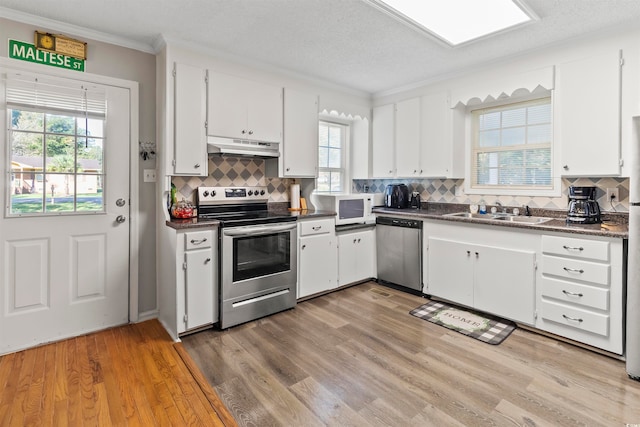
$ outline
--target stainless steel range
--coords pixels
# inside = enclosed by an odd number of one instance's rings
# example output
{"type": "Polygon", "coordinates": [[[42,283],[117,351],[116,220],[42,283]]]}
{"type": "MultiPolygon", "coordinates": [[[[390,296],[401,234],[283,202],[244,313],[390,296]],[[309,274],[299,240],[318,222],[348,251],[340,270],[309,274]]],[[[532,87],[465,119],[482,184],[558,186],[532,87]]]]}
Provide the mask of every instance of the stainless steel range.
{"type": "Polygon", "coordinates": [[[220,328],[226,328],[294,307],[296,303],[297,271],[297,261],[296,242],[297,238],[296,217],[290,215],[287,211],[273,212],[266,209],[269,196],[266,187],[198,187],[198,218],[217,219],[220,223],[219,243],[220,299],[220,328]]]}

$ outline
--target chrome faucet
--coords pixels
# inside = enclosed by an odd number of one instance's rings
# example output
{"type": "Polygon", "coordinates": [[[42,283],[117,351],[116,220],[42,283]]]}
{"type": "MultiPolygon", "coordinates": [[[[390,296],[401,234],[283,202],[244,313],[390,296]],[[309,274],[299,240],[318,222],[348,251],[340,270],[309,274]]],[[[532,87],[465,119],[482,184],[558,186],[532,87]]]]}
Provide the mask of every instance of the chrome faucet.
{"type": "Polygon", "coordinates": [[[498,206],[502,208],[502,213],[507,213],[507,208],[503,206],[501,202],[500,201],[496,201],[495,204],[498,206]]]}

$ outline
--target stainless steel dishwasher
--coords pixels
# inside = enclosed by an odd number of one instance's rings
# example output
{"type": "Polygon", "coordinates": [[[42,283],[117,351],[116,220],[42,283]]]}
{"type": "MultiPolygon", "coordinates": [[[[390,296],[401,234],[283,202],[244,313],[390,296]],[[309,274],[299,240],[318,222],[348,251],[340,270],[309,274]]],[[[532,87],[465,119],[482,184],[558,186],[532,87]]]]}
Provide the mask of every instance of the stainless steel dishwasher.
{"type": "Polygon", "coordinates": [[[377,264],[377,279],[382,282],[407,288],[413,291],[422,292],[423,285],[422,276],[422,220],[385,217],[377,217],[376,222],[377,264]]]}

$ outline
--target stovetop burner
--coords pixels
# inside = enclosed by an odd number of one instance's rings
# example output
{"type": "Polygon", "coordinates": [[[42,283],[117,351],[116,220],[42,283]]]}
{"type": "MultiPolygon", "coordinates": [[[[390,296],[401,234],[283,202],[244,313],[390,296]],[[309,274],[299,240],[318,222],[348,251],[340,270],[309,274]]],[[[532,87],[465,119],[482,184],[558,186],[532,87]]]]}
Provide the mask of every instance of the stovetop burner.
{"type": "Polygon", "coordinates": [[[266,224],[282,222],[296,221],[295,217],[290,215],[288,211],[268,211],[268,204],[269,194],[266,187],[198,187],[197,196],[198,218],[220,220],[220,226],[224,227],[266,224]]]}

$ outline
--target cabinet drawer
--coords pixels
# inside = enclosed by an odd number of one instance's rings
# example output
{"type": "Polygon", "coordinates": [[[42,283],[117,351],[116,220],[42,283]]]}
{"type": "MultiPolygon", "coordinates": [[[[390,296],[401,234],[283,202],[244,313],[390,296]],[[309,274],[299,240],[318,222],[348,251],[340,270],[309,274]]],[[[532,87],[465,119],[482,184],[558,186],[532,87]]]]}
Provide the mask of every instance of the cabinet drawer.
{"type": "Polygon", "coordinates": [[[609,315],[598,313],[549,301],[542,301],[541,307],[541,315],[544,320],[548,320],[572,329],[594,333],[603,336],[609,336],[609,315]]]}
{"type": "Polygon", "coordinates": [[[207,231],[189,232],[185,232],[185,250],[209,248],[212,246],[213,242],[212,232],[208,230],[207,231]]]}
{"type": "Polygon", "coordinates": [[[597,309],[605,311],[609,311],[609,295],[610,293],[608,289],[600,288],[566,281],[543,277],[540,283],[542,296],[552,298],[567,303],[578,304],[583,306],[597,309]]]}
{"type": "Polygon", "coordinates": [[[610,266],[607,264],[603,264],[586,261],[542,255],[542,271],[543,275],[552,275],[567,279],[588,282],[606,286],[609,286],[610,280],[610,266]]]}
{"type": "Polygon", "coordinates": [[[548,236],[542,236],[542,247],[543,253],[548,254],[601,261],[609,261],[610,257],[609,242],[580,239],[564,237],[548,236]]]}
{"type": "Polygon", "coordinates": [[[329,233],[333,231],[335,227],[333,218],[328,218],[328,219],[308,221],[304,221],[300,222],[300,236],[304,236],[322,234],[329,233]]]}

